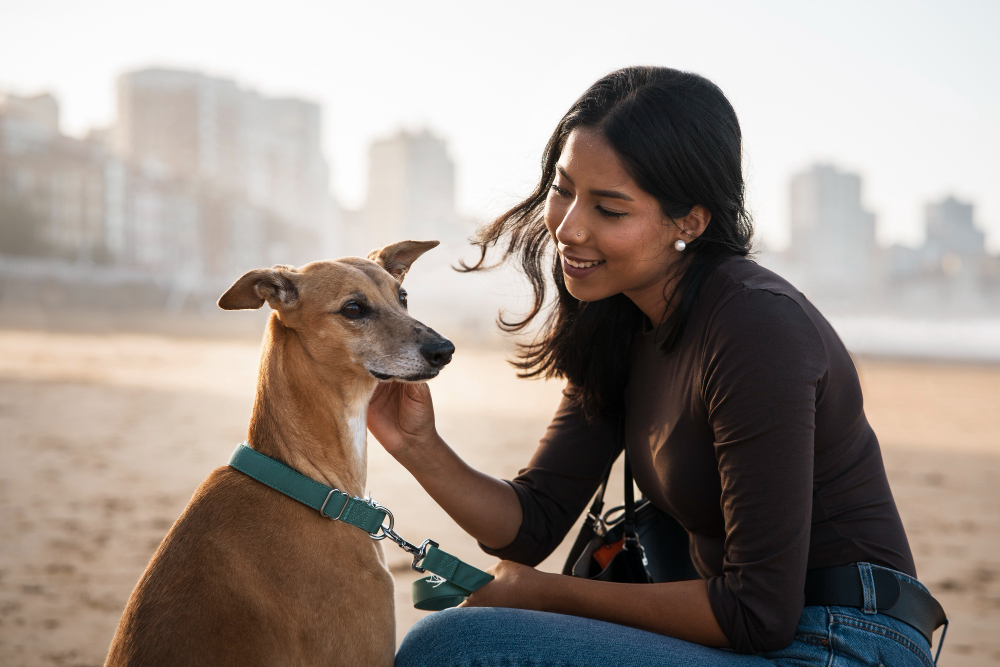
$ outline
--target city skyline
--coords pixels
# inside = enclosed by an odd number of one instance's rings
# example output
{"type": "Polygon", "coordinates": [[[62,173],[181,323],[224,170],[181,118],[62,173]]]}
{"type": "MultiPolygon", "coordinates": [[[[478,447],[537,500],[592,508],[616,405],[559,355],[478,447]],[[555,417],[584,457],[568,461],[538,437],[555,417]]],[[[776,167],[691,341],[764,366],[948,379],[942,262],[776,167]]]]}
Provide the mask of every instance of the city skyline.
{"type": "Polygon", "coordinates": [[[459,212],[488,218],[525,194],[534,183],[542,146],[561,114],[590,82],[613,68],[634,63],[664,64],[700,72],[718,83],[737,107],[745,135],[750,203],[766,246],[778,250],[790,240],[786,191],[789,175],[819,161],[835,163],[866,178],[866,205],[879,217],[879,243],[920,244],[922,206],[951,192],[976,203],[978,222],[993,253],[1000,249],[1000,194],[994,190],[1000,171],[992,156],[1000,151],[1000,135],[992,118],[1000,117],[1000,87],[995,73],[1000,51],[987,29],[1000,9],[988,3],[847,3],[828,10],[770,1],[747,8],[732,2],[693,7],[678,4],[628,3],[616,11],[622,25],[595,24],[598,6],[585,3],[570,14],[553,7],[511,7],[505,12],[484,14],[443,4],[421,10],[400,4],[374,10],[351,6],[315,10],[294,3],[276,8],[265,3],[239,9],[239,31],[229,30],[233,9],[225,1],[205,8],[183,0],[167,9],[144,2],[135,7],[101,0],[84,12],[53,2],[5,11],[8,38],[0,46],[0,86],[23,94],[50,88],[67,108],[67,130],[77,134],[111,119],[110,81],[118,71],[157,64],[199,70],[229,78],[272,95],[289,93],[324,104],[325,144],[336,197],[348,208],[359,208],[366,197],[366,153],[371,141],[398,129],[430,127],[444,136],[459,167],[456,185],[459,212]],[[45,23],[54,9],[77,16],[64,27],[45,23]],[[101,37],[81,44],[77,31],[101,37]],[[157,28],[116,29],[123,23],[157,28]],[[520,47],[508,43],[518,33],[520,47]],[[63,57],[78,48],[79,58],[63,57]]]}
{"type": "MultiPolygon", "coordinates": [[[[135,308],[135,295],[145,294],[145,304],[167,316],[185,309],[212,309],[216,288],[244,270],[277,263],[299,265],[317,258],[360,253],[400,238],[437,238],[443,242],[446,260],[413,280],[427,292],[422,306],[434,310],[446,325],[485,336],[495,313],[524,297],[511,266],[490,276],[491,285],[452,270],[453,261],[472,250],[465,241],[476,223],[455,208],[456,165],[449,143],[437,131],[397,129],[370,142],[369,201],[355,210],[336,205],[324,180],[308,177],[324,171],[326,160],[320,145],[322,106],[290,97],[272,98],[227,79],[214,78],[199,72],[153,68],[120,74],[117,123],[77,139],[58,133],[59,101],[49,93],[30,98],[0,94],[0,268],[32,290],[53,278],[66,305],[79,301],[81,292],[114,308],[135,308]],[[309,202],[329,202],[329,215],[308,222],[309,202]],[[52,246],[31,249],[32,229],[44,231],[52,246]],[[19,273],[29,266],[35,282],[19,273]]],[[[842,165],[820,162],[790,175],[784,184],[792,225],[788,250],[758,248],[757,260],[785,277],[834,317],[994,317],[1000,302],[1000,255],[987,253],[974,204],[952,193],[922,202],[918,224],[927,238],[917,247],[905,247],[875,238],[879,215],[867,204],[867,179],[842,165]]],[[[882,321],[872,321],[850,335],[864,350],[883,347],[882,321]]],[[[891,325],[888,347],[898,344],[891,325]]],[[[994,355],[989,344],[976,354],[994,355]]],[[[941,343],[952,353],[964,347],[941,343]]]]}
{"type": "MultiPolygon", "coordinates": [[[[0,88],[0,112],[12,126],[19,143],[49,136],[91,147],[125,160],[149,175],[198,180],[247,197],[250,203],[272,211],[309,232],[341,225],[365,226],[382,243],[401,234],[453,234],[461,223],[476,222],[458,214],[455,201],[457,163],[451,157],[448,143],[435,128],[410,129],[402,126],[369,142],[366,199],[355,209],[334,198],[327,179],[329,168],[322,147],[322,105],[293,97],[269,97],[229,79],[213,77],[199,71],[155,67],[123,72],[116,77],[117,113],[110,126],[90,128],[83,140],[65,134],[61,121],[64,111],[59,99],[47,90],[25,98],[0,88]],[[331,206],[351,219],[342,221],[331,206]]],[[[867,208],[862,176],[829,161],[818,161],[789,175],[789,252],[826,271],[819,264],[862,251],[867,256],[875,247],[898,246],[876,240],[877,215],[867,208]],[[848,224],[854,236],[830,235],[835,221],[857,220],[848,224]],[[832,249],[832,257],[819,256],[832,249]]],[[[938,200],[922,201],[924,244],[983,247],[986,235],[974,214],[976,202],[958,202],[950,191],[943,196],[961,209],[964,227],[944,229],[930,222],[938,200]],[[964,237],[950,242],[947,235],[955,232],[964,237]]],[[[826,267],[837,272],[869,273],[868,267],[849,265],[826,267]]]]}
{"type": "MultiPolygon", "coordinates": [[[[462,167],[450,158],[448,143],[435,128],[399,126],[372,139],[368,146],[365,197],[355,208],[336,198],[332,185],[324,178],[329,169],[319,141],[322,105],[290,96],[269,98],[230,79],[213,77],[200,71],[152,67],[120,73],[116,78],[118,113],[107,127],[90,127],[83,140],[100,142],[119,154],[141,162],[141,148],[132,146],[128,137],[131,122],[128,110],[134,105],[132,88],[167,86],[177,90],[192,89],[192,100],[209,97],[209,104],[202,102],[191,121],[204,127],[205,121],[196,120],[205,108],[227,111],[225,107],[242,104],[265,109],[248,115],[279,121],[293,113],[295,125],[303,125],[315,144],[302,143],[286,157],[286,171],[294,167],[295,156],[301,157],[307,171],[312,173],[313,188],[324,186],[339,214],[322,210],[324,219],[343,228],[332,231],[343,240],[366,243],[396,234],[434,231],[425,219],[428,202],[443,225],[440,233],[453,239],[460,220],[473,224],[484,216],[461,216],[455,204],[456,174],[462,167]],[[379,200],[372,192],[381,170],[386,167],[388,202],[379,200]],[[419,179],[429,194],[414,191],[417,184],[406,182],[403,173],[415,174],[418,166],[431,172],[419,179]],[[417,209],[411,210],[404,205],[403,198],[417,209]],[[443,205],[437,202],[444,196],[449,201],[443,205]],[[358,227],[372,227],[361,234],[358,227]]],[[[764,239],[761,248],[764,254],[777,251],[794,255],[799,234],[798,251],[801,255],[804,243],[816,246],[808,252],[822,265],[817,253],[830,247],[829,239],[803,240],[802,222],[797,220],[796,201],[803,177],[814,170],[827,170],[829,178],[848,180],[838,187],[852,191],[870,228],[865,248],[916,248],[933,240],[924,236],[926,211],[938,198],[954,198],[955,191],[944,191],[935,199],[926,198],[920,202],[919,234],[907,242],[878,239],[878,215],[866,208],[861,176],[849,170],[840,172],[842,165],[820,160],[789,174],[788,241],[775,249],[764,239]]],[[[304,219],[295,212],[310,211],[297,203],[286,185],[282,194],[262,185],[262,179],[249,177],[254,167],[240,168],[238,148],[230,148],[228,158],[216,156],[208,167],[195,145],[184,148],[164,144],[152,147],[152,168],[172,170],[190,177],[249,183],[245,187],[253,203],[276,209],[295,225],[304,219]]],[[[65,108],[49,90],[23,98],[0,87],[0,95],[9,105],[32,104],[34,114],[54,133],[66,132],[61,121],[65,108]]],[[[968,204],[971,233],[982,236],[990,253],[990,235],[972,213],[977,203],[968,204]]],[[[225,117],[215,118],[221,112],[214,110],[208,125],[227,122],[225,117]]],[[[826,273],[843,275],[845,268],[827,267],[826,273]]],[[[856,262],[850,265],[867,275],[871,269],[856,262]]],[[[149,114],[163,123],[163,110],[149,114]]],[[[158,99],[146,101],[152,112],[158,99]]],[[[844,211],[835,211],[826,217],[844,215],[844,211]]],[[[246,122],[233,116],[229,123],[246,122]]],[[[227,130],[221,126],[210,135],[227,130]]],[[[235,128],[229,128],[229,134],[239,134],[235,128]]],[[[204,152],[219,153],[217,148],[204,152]]]]}

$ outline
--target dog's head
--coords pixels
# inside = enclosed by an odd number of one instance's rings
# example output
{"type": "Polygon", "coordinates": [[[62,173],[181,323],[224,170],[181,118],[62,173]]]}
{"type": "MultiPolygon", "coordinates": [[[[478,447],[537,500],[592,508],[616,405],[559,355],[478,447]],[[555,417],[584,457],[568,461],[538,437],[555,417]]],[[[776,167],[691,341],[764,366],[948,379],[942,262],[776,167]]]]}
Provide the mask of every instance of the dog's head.
{"type": "Polygon", "coordinates": [[[266,301],[282,325],[296,332],[313,361],[325,367],[352,365],[358,371],[382,380],[421,381],[434,377],[451,360],[454,347],[452,343],[410,316],[407,310],[407,295],[400,284],[412,263],[425,252],[438,245],[437,241],[402,241],[371,252],[367,258],[351,257],[310,263],[298,269],[282,265],[250,271],[237,280],[217,302],[220,307],[227,310],[260,308],[266,301]]]}

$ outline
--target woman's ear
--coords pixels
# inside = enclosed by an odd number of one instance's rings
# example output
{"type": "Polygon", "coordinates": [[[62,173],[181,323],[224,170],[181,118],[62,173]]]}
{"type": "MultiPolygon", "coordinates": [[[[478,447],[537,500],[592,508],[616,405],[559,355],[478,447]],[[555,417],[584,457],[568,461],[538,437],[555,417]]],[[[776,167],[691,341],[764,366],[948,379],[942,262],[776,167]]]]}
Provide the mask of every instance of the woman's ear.
{"type": "Polygon", "coordinates": [[[691,209],[687,215],[676,221],[682,231],[681,238],[688,242],[699,237],[706,229],[711,219],[711,212],[701,205],[695,204],[691,209]]]}

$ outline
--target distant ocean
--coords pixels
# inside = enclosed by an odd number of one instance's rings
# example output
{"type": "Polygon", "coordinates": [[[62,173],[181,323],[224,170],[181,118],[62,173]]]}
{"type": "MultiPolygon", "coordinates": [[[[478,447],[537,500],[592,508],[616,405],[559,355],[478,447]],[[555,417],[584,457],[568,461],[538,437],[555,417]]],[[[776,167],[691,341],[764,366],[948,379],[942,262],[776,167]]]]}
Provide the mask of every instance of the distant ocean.
{"type": "Polygon", "coordinates": [[[948,361],[1000,363],[1000,318],[966,319],[944,319],[940,320],[861,316],[831,316],[829,320],[847,347],[853,354],[862,355],[948,361]]]}

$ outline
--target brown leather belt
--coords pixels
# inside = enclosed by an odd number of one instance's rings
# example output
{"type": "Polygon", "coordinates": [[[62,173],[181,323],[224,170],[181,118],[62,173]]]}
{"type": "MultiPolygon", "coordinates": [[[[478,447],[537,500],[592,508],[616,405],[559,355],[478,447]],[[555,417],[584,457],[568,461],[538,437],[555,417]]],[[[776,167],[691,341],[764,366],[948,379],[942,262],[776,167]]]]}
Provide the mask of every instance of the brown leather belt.
{"type": "MultiPolygon", "coordinates": [[[[899,620],[915,628],[931,643],[932,634],[939,627],[946,626],[938,645],[938,656],[947,628],[948,620],[940,603],[921,588],[904,579],[897,578],[890,570],[872,567],[877,612],[899,620]]],[[[861,572],[856,563],[847,565],[807,570],[805,590],[805,606],[846,606],[865,609],[865,598],[861,572]]]]}

